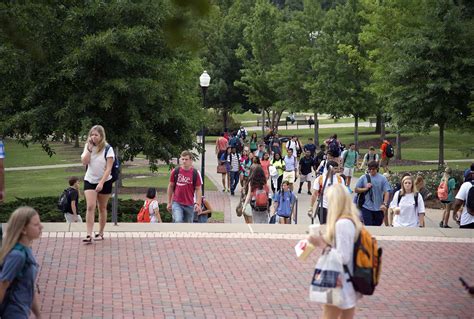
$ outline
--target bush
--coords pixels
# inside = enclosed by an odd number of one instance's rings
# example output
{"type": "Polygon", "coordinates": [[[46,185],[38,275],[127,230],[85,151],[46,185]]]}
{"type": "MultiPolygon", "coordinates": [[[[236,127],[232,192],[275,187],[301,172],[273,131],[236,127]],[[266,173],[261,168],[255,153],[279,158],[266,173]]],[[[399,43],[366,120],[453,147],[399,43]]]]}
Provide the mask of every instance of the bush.
{"type": "MultiPolygon", "coordinates": [[[[35,198],[17,198],[16,201],[0,204],[0,222],[4,223],[8,221],[10,214],[17,208],[21,206],[30,206],[36,209],[40,215],[42,222],[65,222],[64,214],[57,209],[57,197],[37,197],[35,198]]],[[[124,200],[118,199],[118,222],[136,222],[136,217],[143,204],[143,200],[131,200],[133,199],[124,200]]],[[[160,204],[159,207],[162,220],[164,222],[170,223],[172,220],[172,214],[166,210],[166,204],[160,204]]],[[[86,208],[85,201],[79,201],[79,211],[82,216],[85,217],[86,208]]],[[[111,222],[112,201],[110,200],[107,208],[109,213],[107,218],[107,222],[111,222]]]]}
{"type": "MultiPolygon", "coordinates": [[[[421,175],[425,181],[425,188],[435,196],[444,171],[444,167],[442,170],[434,170],[412,171],[407,171],[416,178],[417,175],[421,175]]],[[[456,180],[456,187],[458,190],[464,179],[463,171],[459,170],[453,170],[452,178],[453,176],[456,180]]],[[[392,187],[399,183],[401,179],[402,174],[407,172],[399,172],[401,173],[392,174],[388,179],[392,187]]]]}

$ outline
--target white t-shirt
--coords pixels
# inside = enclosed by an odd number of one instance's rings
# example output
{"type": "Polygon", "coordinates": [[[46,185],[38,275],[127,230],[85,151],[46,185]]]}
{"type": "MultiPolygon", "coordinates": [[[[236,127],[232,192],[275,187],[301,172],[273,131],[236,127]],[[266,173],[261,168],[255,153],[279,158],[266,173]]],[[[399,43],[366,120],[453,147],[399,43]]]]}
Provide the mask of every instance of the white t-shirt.
{"type": "MultiPolygon", "coordinates": [[[[418,207],[415,209],[414,193],[411,193],[403,195],[398,206],[400,209],[400,214],[394,214],[393,225],[395,227],[419,227],[419,214],[425,214],[425,209],[424,202],[422,196],[418,192],[418,207]]],[[[394,208],[397,207],[398,199],[401,191],[397,191],[394,195],[392,202],[390,204],[390,208],[394,208]]]]}
{"type": "MultiPolygon", "coordinates": [[[[350,219],[342,218],[337,221],[335,227],[335,248],[337,252],[341,257],[343,264],[348,266],[350,273],[353,274],[353,259],[354,245],[356,230],[354,224],[350,219]]],[[[352,284],[349,280],[349,275],[344,271],[344,279],[342,285],[342,297],[343,301],[340,307],[342,309],[349,309],[356,306],[357,300],[363,296],[360,293],[356,292],[352,284]]]]}
{"type": "MultiPolygon", "coordinates": [[[[97,153],[97,147],[93,145],[90,161],[87,167],[87,170],[85,175],[84,180],[92,184],[98,184],[100,181],[106,169],[106,160],[104,155],[106,147],[99,153],[97,153]]],[[[112,147],[110,147],[107,153],[107,158],[111,157],[114,158],[115,156],[114,151],[112,147]]],[[[84,153],[88,152],[87,147],[87,143],[84,148],[84,153]]],[[[106,180],[106,181],[110,180],[112,177],[110,174],[106,180]]]]}
{"type": "MultiPolygon", "coordinates": [[[[327,191],[329,187],[330,187],[334,184],[343,184],[344,182],[342,178],[338,175],[334,174],[331,179],[327,180],[323,195],[323,207],[326,208],[328,207],[327,191]]],[[[324,186],[325,181],[327,174],[322,174],[324,175],[321,175],[315,180],[313,184],[313,188],[314,190],[319,192],[321,186],[324,186]]],[[[345,186],[344,189],[348,192],[347,188],[345,186]]]]}
{"type": "MultiPolygon", "coordinates": [[[[470,181],[466,182],[464,182],[461,186],[455,198],[464,201],[466,204],[468,193],[471,187],[474,187],[470,181]]],[[[468,213],[466,205],[465,204],[461,215],[460,224],[461,226],[466,225],[473,223],[474,223],[474,216],[468,213]]]]}
{"type": "Polygon", "coordinates": [[[150,204],[149,207],[150,223],[158,223],[158,218],[156,217],[155,212],[154,210],[159,208],[159,204],[157,200],[153,200],[150,204]]]}

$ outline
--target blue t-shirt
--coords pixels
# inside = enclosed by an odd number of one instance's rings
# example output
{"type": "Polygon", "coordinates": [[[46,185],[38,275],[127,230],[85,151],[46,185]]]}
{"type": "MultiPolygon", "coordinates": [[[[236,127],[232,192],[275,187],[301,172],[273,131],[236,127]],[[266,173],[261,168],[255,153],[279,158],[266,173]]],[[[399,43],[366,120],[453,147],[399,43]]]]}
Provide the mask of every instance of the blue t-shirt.
{"type": "MultiPolygon", "coordinates": [[[[380,211],[380,208],[383,203],[384,195],[385,192],[389,192],[391,189],[387,178],[382,175],[377,173],[375,176],[370,175],[372,187],[370,191],[366,194],[365,198],[365,202],[363,206],[365,208],[372,211],[380,211]]],[[[363,175],[356,184],[356,188],[365,188],[367,183],[366,175],[363,175]]]]}
{"type": "Polygon", "coordinates": [[[277,215],[284,217],[288,217],[291,213],[291,206],[295,199],[295,195],[290,191],[286,192],[281,191],[283,192],[277,192],[274,197],[274,201],[278,203],[277,211],[277,215]]]}
{"type": "Polygon", "coordinates": [[[16,247],[22,250],[14,248],[5,257],[0,276],[0,282],[8,281],[10,284],[0,309],[2,318],[29,318],[35,292],[35,282],[38,271],[38,267],[36,261],[30,248],[17,243],[16,247]]]}

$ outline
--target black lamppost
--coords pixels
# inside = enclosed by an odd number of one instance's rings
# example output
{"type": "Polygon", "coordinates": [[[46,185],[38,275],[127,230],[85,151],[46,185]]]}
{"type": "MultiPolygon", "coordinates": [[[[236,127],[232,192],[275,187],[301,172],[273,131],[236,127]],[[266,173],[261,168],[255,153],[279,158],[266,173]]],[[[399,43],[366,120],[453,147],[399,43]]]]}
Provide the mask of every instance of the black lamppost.
{"type": "MultiPolygon", "coordinates": [[[[210,77],[207,72],[208,71],[204,71],[201,75],[199,79],[203,97],[203,107],[205,110],[206,102],[206,95],[210,82],[210,77]]],[[[205,169],[205,128],[203,124],[201,132],[202,136],[202,144],[201,165],[202,189],[202,194],[204,197],[204,191],[205,169]]]]}

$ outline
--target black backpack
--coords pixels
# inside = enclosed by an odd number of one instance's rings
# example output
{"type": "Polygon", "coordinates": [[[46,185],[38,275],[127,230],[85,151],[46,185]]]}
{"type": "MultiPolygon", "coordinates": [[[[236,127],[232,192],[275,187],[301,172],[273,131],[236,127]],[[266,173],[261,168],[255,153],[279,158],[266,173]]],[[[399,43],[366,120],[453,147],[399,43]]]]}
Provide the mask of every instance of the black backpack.
{"type": "Polygon", "coordinates": [[[387,144],[387,146],[385,152],[385,153],[388,158],[392,158],[394,155],[394,149],[392,145],[391,144],[387,144]]]}
{"type": "MultiPolygon", "coordinates": [[[[120,161],[119,161],[117,156],[114,156],[114,160],[111,172],[112,179],[111,180],[112,183],[116,181],[118,179],[120,171],[120,161]]],[[[108,151],[111,147],[108,143],[105,148],[104,156],[107,162],[107,153],[108,151]]]]}
{"type": "MultiPolygon", "coordinates": [[[[359,193],[358,192],[357,199],[357,207],[360,209],[362,209],[363,205],[364,205],[366,196],[369,191],[371,194],[371,190],[370,188],[367,192],[359,193]]],[[[371,179],[369,174],[364,175],[366,176],[367,183],[371,183],[371,179]]]]}
{"type": "Polygon", "coordinates": [[[340,155],[340,150],[341,152],[339,145],[336,138],[335,140],[335,138],[331,140],[328,146],[328,151],[331,156],[335,157],[339,157],[340,155]]]}
{"type": "MultiPolygon", "coordinates": [[[[174,190],[175,190],[178,179],[178,178],[180,167],[176,167],[174,170],[174,190]]],[[[195,188],[196,186],[198,174],[198,172],[197,170],[193,168],[193,187],[195,188]]]]}
{"type": "Polygon", "coordinates": [[[465,205],[466,207],[467,212],[471,215],[474,216],[474,181],[471,181],[471,187],[468,192],[465,205]]]}
{"type": "Polygon", "coordinates": [[[57,204],[58,209],[62,212],[65,213],[69,212],[70,202],[70,188],[67,189],[65,189],[60,195],[57,204]]]}
{"type": "MultiPolygon", "coordinates": [[[[415,210],[418,206],[418,192],[415,192],[414,194],[415,210]]],[[[404,195],[403,193],[402,195],[400,191],[399,193],[397,202],[397,206],[399,206],[399,202],[400,204],[401,199],[404,195]]]]}

